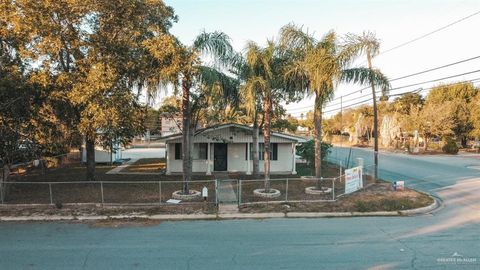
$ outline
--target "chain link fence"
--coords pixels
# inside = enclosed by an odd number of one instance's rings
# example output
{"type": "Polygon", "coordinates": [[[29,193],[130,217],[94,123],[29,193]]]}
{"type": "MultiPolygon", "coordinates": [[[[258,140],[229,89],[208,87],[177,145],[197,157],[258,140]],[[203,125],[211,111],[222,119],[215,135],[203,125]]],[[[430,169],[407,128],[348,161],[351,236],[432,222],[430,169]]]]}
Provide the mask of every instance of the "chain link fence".
{"type": "MultiPolygon", "coordinates": [[[[269,179],[270,195],[259,196],[258,191],[265,190],[265,179],[247,180],[236,180],[237,187],[235,187],[239,205],[245,204],[264,203],[277,203],[300,202],[332,202],[345,195],[346,183],[345,167],[341,169],[342,174],[337,177],[325,178],[306,177],[298,178],[269,179]]],[[[375,164],[369,166],[361,167],[362,171],[360,190],[369,186],[375,183],[375,164]]]]}
{"type": "MultiPolygon", "coordinates": [[[[5,182],[0,186],[2,195],[1,204],[13,204],[76,204],[87,203],[107,205],[144,205],[167,204],[168,200],[173,198],[172,193],[182,189],[183,185],[183,181],[77,181],[75,182],[5,182]]],[[[216,180],[197,180],[189,182],[189,187],[191,191],[195,190],[201,192],[204,186],[210,191],[206,203],[215,204],[217,201],[216,184],[216,180]]],[[[205,203],[204,199],[200,195],[195,198],[190,200],[181,201],[185,204],[205,203]]]]}

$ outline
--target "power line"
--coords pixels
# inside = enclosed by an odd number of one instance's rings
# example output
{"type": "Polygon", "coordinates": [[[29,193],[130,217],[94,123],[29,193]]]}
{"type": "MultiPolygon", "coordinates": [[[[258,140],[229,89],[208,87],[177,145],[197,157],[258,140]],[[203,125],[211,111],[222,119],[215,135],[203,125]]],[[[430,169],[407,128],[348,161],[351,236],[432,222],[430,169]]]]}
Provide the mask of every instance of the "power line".
{"type": "MultiPolygon", "coordinates": [[[[368,102],[373,100],[371,97],[370,98],[351,104],[344,106],[341,107],[343,108],[338,108],[325,111],[323,111],[323,114],[338,111],[368,102]]],[[[413,90],[391,95],[389,95],[389,97],[393,97],[400,96],[410,93],[418,93],[428,91],[433,89],[438,86],[435,86],[427,88],[423,89],[424,88],[413,90]]],[[[468,82],[473,83],[480,82],[480,77],[478,78],[477,78],[460,82],[449,84],[450,86],[453,85],[463,84],[468,82]]],[[[294,113],[292,114],[305,113],[303,112],[296,112],[298,113],[294,113]]]]}
{"type": "MultiPolygon", "coordinates": [[[[390,82],[399,80],[407,78],[426,73],[444,68],[470,61],[480,58],[480,54],[479,56],[477,56],[462,60],[451,63],[436,67],[425,70],[410,74],[399,77],[389,80],[390,82]]],[[[330,102],[337,100],[341,98],[349,96],[359,92],[361,92],[370,88],[370,86],[368,86],[363,88],[349,93],[333,99],[330,102]]],[[[311,104],[310,106],[296,108],[289,111],[291,111],[308,108],[312,106],[311,104]]],[[[349,100],[344,101],[345,102],[349,100]]]]}
{"type": "Polygon", "coordinates": [[[410,77],[426,73],[440,69],[458,64],[466,62],[480,58],[480,56],[476,56],[471,58],[470,58],[452,63],[437,67],[426,70],[411,74],[396,78],[388,81],[391,81],[389,82],[399,80],[410,77]]]}
{"type": "Polygon", "coordinates": [[[480,14],[480,11],[478,11],[474,13],[462,18],[455,21],[439,28],[408,41],[403,43],[384,51],[379,53],[377,56],[383,54],[390,52],[394,50],[402,47],[429,36],[445,29],[456,24],[468,19],[476,15],[480,14]]]}
{"type": "MultiPolygon", "coordinates": [[[[415,86],[428,83],[439,81],[452,78],[470,74],[480,72],[480,70],[476,70],[470,72],[454,75],[437,79],[428,81],[426,81],[414,84],[402,86],[394,88],[389,89],[389,91],[393,91],[408,87],[415,86]]],[[[364,95],[356,98],[350,99],[343,101],[342,99],[342,103],[349,102],[347,101],[352,101],[358,98],[365,97],[371,95],[371,93],[364,95]]],[[[342,104],[340,103],[336,103],[334,104],[329,104],[325,107],[330,107],[342,104]]],[[[381,92],[383,91],[379,90],[374,93],[378,94],[383,93],[381,92]]]]}

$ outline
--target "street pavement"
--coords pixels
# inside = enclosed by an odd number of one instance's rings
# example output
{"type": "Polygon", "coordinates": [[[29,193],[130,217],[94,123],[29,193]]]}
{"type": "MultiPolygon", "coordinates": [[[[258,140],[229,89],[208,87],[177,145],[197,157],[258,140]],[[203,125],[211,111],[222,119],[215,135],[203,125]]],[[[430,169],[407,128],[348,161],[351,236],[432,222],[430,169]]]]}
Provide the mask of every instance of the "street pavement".
{"type": "MultiPolygon", "coordinates": [[[[389,180],[405,180],[408,186],[435,194],[443,200],[445,206],[431,214],[409,217],[367,217],[343,218],[291,219],[162,222],[158,225],[149,227],[93,228],[85,224],[51,223],[0,223],[0,269],[254,269],[480,269],[480,205],[479,201],[480,183],[480,170],[472,169],[480,164],[479,156],[413,156],[402,154],[380,153],[380,177],[389,180]]],[[[334,148],[331,154],[331,159],[344,162],[350,153],[351,158],[364,157],[366,166],[372,163],[372,152],[364,149],[356,149],[334,148]]]]}

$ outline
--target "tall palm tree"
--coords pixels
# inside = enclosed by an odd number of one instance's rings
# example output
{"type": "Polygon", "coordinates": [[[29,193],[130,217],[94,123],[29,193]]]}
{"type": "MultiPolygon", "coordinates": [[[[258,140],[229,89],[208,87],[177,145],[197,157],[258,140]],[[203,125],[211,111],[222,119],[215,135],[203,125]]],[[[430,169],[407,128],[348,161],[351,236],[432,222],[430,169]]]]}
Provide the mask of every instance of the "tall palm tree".
{"type": "MultiPolygon", "coordinates": [[[[372,62],[372,58],[379,54],[380,43],[378,39],[376,38],[374,33],[368,31],[363,33],[363,35],[348,34],[345,39],[347,46],[350,51],[349,53],[353,55],[365,54],[367,59],[368,69],[370,71],[370,75],[368,77],[368,82],[370,85],[372,90],[373,106],[373,115],[374,151],[374,166],[375,164],[374,178],[376,182],[378,175],[378,113],[376,97],[376,89],[375,91],[376,84],[374,74],[375,70],[373,69],[372,62]]],[[[383,98],[387,95],[388,87],[382,87],[381,89],[383,98]]]]}
{"type": "Polygon", "coordinates": [[[260,99],[263,107],[263,128],[264,150],[263,154],[264,166],[264,191],[268,193],[270,190],[270,142],[271,128],[272,102],[272,92],[275,87],[276,68],[278,60],[275,55],[276,51],[276,47],[273,41],[268,41],[267,46],[262,48],[257,44],[253,42],[249,42],[246,47],[246,65],[248,68],[248,75],[242,88],[243,94],[250,105],[249,108],[254,113],[254,140],[253,148],[254,162],[254,170],[258,170],[255,167],[255,160],[258,153],[258,113],[260,109],[260,99]]]}
{"type": "Polygon", "coordinates": [[[351,82],[363,84],[370,78],[375,84],[384,87],[390,86],[388,80],[379,70],[372,70],[365,68],[348,68],[358,54],[358,44],[353,44],[349,43],[339,44],[336,34],[332,31],[328,33],[318,41],[312,34],[303,31],[303,29],[293,24],[288,24],[281,29],[280,34],[280,45],[283,51],[290,51],[294,59],[285,70],[285,79],[290,82],[295,83],[298,90],[307,92],[315,95],[314,112],[315,170],[315,176],[319,179],[322,175],[321,145],[322,141],[322,110],[325,104],[333,97],[335,88],[339,82],[351,82]]]}
{"type": "Polygon", "coordinates": [[[145,45],[152,55],[158,66],[163,68],[157,70],[157,73],[150,80],[150,85],[154,92],[157,88],[158,82],[168,83],[173,84],[174,94],[178,93],[180,87],[182,96],[181,106],[182,120],[182,136],[183,184],[182,193],[189,194],[189,185],[192,175],[192,157],[191,150],[193,147],[193,139],[196,127],[196,120],[192,121],[192,117],[196,110],[200,110],[208,94],[202,93],[204,91],[221,90],[225,92],[225,98],[230,97],[229,93],[236,82],[224,73],[234,62],[234,57],[235,53],[230,43],[230,38],[222,32],[201,32],[195,39],[191,46],[182,45],[178,40],[171,36],[160,36],[145,45]],[[209,59],[210,65],[202,64],[201,57],[209,59]]]}

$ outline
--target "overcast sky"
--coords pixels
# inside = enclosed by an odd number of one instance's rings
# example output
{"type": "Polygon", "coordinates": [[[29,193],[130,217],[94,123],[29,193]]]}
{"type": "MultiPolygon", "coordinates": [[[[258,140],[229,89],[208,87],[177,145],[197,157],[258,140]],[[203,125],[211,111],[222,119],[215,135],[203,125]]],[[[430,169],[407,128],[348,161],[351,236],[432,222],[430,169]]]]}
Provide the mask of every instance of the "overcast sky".
{"type": "MultiPolygon", "coordinates": [[[[251,40],[263,45],[267,39],[277,38],[280,27],[291,22],[303,26],[319,38],[333,28],[340,36],[349,32],[361,34],[365,30],[373,31],[381,41],[381,51],[387,50],[449,24],[474,13],[480,11],[480,0],[455,1],[451,0],[373,1],[348,0],[326,1],[300,0],[291,1],[281,0],[235,0],[167,0],[166,3],[174,8],[180,20],[173,27],[172,31],[184,44],[191,44],[195,36],[202,30],[210,31],[219,30],[229,35],[236,50],[242,51],[247,41],[251,40]]],[[[402,47],[380,55],[373,60],[375,67],[380,68],[390,79],[480,55],[480,13],[429,36],[402,47]]],[[[480,58],[469,62],[391,83],[393,88],[477,70],[480,70],[480,58]]],[[[294,117],[307,112],[313,104],[313,100],[307,98],[298,103],[285,105],[288,110],[294,117]]],[[[336,90],[336,97],[358,90],[360,86],[340,84],[336,90]]],[[[344,98],[343,106],[365,99],[358,96],[369,94],[368,90],[344,98]],[[353,99],[357,101],[347,101],[353,99]]],[[[480,78],[480,72],[445,80],[447,82],[480,78]]],[[[339,100],[334,100],[324,109],[331,114],[336,113],[340,107],[339,100]]],[[[392,91],[393,94],[430,87],[431,83],[392,91]]],[[[363,60],[355,65],[363,65],[363,60]]]]}

